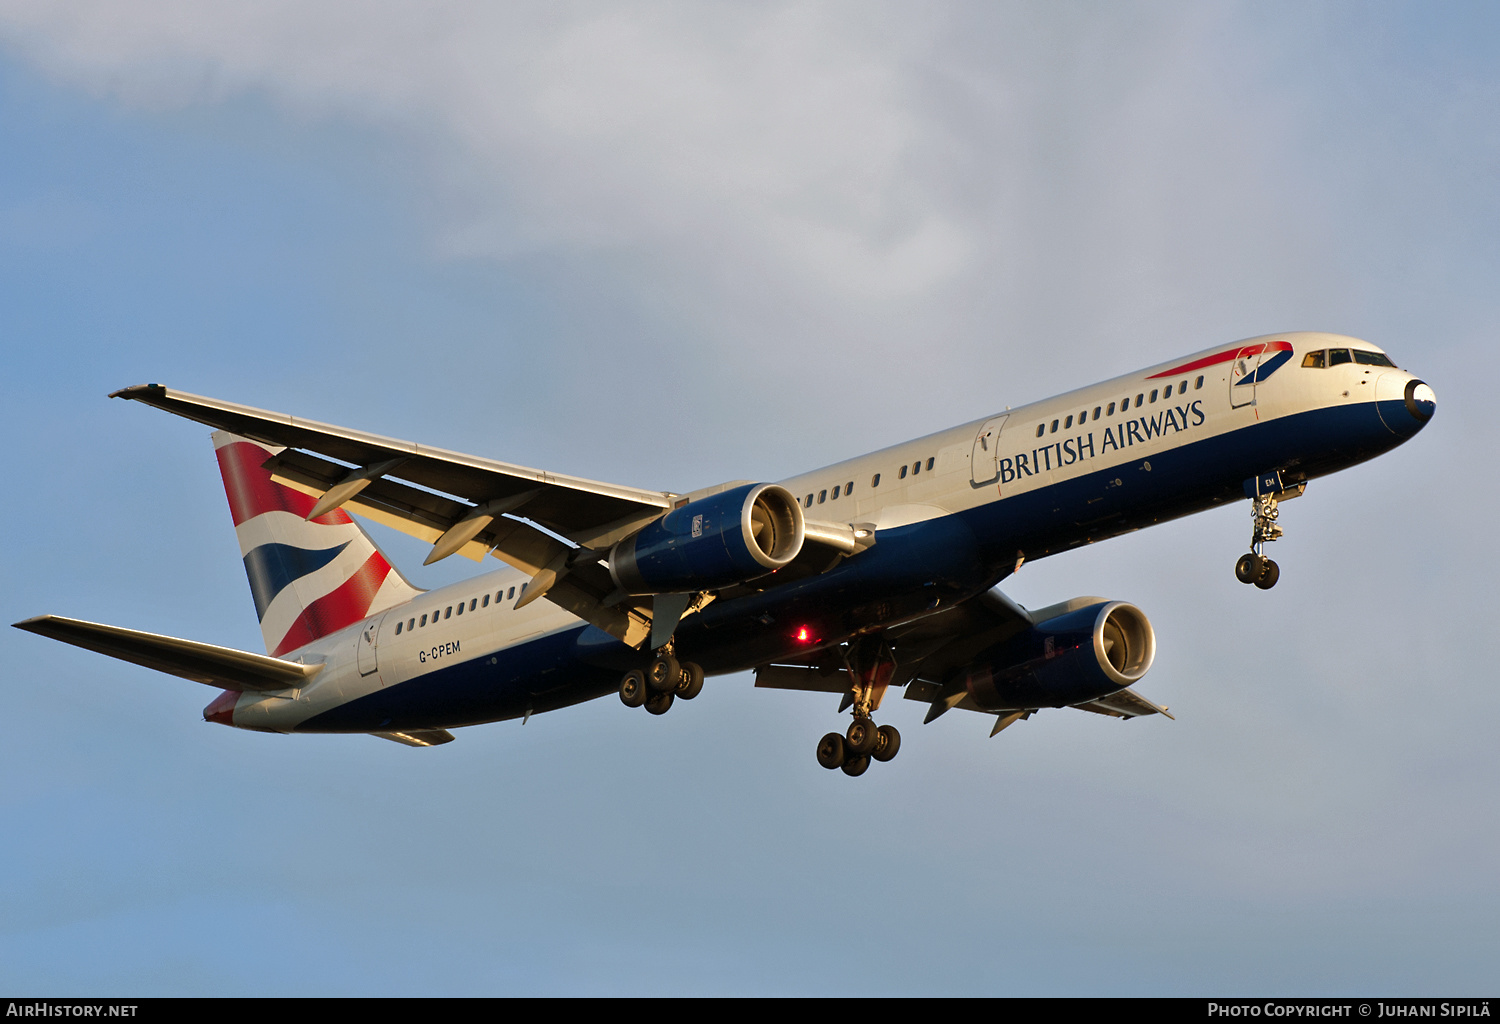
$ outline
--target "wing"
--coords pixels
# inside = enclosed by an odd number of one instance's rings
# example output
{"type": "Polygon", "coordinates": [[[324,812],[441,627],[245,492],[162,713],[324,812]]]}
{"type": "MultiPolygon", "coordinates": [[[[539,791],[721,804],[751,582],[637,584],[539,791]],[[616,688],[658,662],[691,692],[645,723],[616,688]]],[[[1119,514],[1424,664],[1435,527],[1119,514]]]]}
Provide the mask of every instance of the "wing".
{"type": "MultiPolygon", "coordinates": [[[[953,607],[888,631],[884,634],[896,667],[887,686],[905,686],[904,697],[929,704],[924,725],[954,708],[996,715],[974,704],[963,685],[963,671],[981,652],[1040,622],[1101,600],[1094,597],[1081,597],[1031,613],[995,588],[953,607]]],[[[852,681],[837,648],[815,653],[795,663],[760,666],[756,671],[756,687],[792,689],[843,694],[845,707],[852,701],[852,681]]],[[[1159,706],[1126,688],[1108,696],[1074,706],[1079,709],[1122,719],[1160,713],[1172,719],[1166,707],[1159,706]]],[[[992,736],[1016,721],[1029,717],[1032,711],[998,713],[992,736]]]]}
{"type": "Polygon", "coordinates": [[[579,617],[636,646],[650,636],[651,600],[619,597],[602,560],[609,545],[641,528],[683,500],[679,495],[598,482],[457,453],[195,395],[151,384],[125,388],[110,395],[147,404],[201,423],[285,449],[268,462],[275,481],[320,498],[309,519],[340,507],[433,543],[428,563],[458,552],[478,561],[488,552],[533,577],[526,599],[545,596],[579,617]]]}

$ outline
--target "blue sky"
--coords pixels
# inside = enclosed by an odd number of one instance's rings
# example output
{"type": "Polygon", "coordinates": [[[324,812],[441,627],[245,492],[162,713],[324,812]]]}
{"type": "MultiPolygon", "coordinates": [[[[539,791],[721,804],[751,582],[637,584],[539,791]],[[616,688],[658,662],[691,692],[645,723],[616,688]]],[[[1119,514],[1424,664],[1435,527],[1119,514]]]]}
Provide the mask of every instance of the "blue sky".
{"type": "MultiPolygon", "coordinates": [[[[271,737],[201,723],[210,690],[6,629],[0,791],[0,989],[61,994],[1487,994],[1500,948],[1496,747],[1486,720],[1496,665],[1493,422],[1487,415],[1500,260],[1500,20],[1491,4],[582,5],[134,5],[0,1],[0,310],[9,478],[0,561],[6,622],[49,611],[256,650],[260,640],[206,430],[104,395],[146,381],[583,476],[680,491],[730,478],[774,479],[1203,347],[1280,329],[1329,329],[1368,338],[1435,386],[1440,413],[1418,439],[1377,461],[1316,482],[1283,512],[1282,582],[1269,594],[1238,585],[1229,571],[1249,532],[1245,508],[1220,510],[1023,567],[1007,591],[1029,606],[1094,592],[1138,603],[1156,624],[1160,654],[1140,690],[1179,716],[1124,724],[1068,711],[1041,714],[989,740],[987,718],[952,715],[923,728],[916,703],[886,705],[905,738],[901,758],[854,781],[813,764],[816,738],[841,724],[831,697],[753,691],[748,676],[716,678],[694,704],[656,720],[611,701],[460,733],[458,743],[425,752],[361,737],[271,737]]],[[[406,573],[428,587],[475,571],[460,558],[421,569],[422,546],[379,533],[406,573]]]]}

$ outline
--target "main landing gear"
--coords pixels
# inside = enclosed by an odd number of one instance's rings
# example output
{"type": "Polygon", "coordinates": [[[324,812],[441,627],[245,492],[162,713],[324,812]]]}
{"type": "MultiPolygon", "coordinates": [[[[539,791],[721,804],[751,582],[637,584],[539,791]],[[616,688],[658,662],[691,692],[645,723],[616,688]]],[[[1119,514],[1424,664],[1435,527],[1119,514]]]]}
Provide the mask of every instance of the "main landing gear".
{"type": "Polygon", "coordinates": [[[817,748],[817,763],[830,770],[841,768],[845,774],[854,777],[864,773],[872,760],[885,762],[894,758],[899,750],[901,739],[899,732],[891,725],[876,726],[871,717],[879,705],[896,667],[895,659],[882,639],[871,636],[852,642],[845,650],[844,659],[851,681],[851,689],[845,700],[845,707],[852,707],[853,721],[844,735],[831,731],[821,739],[817,748]]]}
{"type": "Polygon", "coordinates": [[[1279,568],[1276,562],[1263,555],[1264,544],[1275,540],[1282,536],[1283,532],[1277,521],[1279,510],[1277,498],[1271,493],[1252,498],[1252,512],[1253,526],[1251,552],[1239,557],[1235,567],[1235,575],[1242,583],[1252,584],[1265,591],[1274,586],[1279,578],[1279,568]]]}
{"type": "Polygon", "coordinates": [[[659,650],[644,669],[632,669],[623,675],[619,688],[620,699],[628,707],[644,707],[653,715],[665,714],[671,707],[675,699],[691,700],[701,692],[704,681],[704,671],[694,662],[679,662],[668,646],[659,650]]]}

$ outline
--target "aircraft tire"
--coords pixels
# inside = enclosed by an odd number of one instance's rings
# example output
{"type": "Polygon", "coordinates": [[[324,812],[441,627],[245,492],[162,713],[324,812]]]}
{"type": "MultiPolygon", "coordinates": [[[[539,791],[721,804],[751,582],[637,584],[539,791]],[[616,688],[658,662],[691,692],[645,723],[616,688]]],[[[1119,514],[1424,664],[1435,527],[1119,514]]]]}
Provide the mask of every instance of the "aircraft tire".
{"type": "Polygon", "coordinates": [[[893,759],[899,751],[901,740],[898,730],[893,726],[886,724],[878,728],[879,741],[870,755],[877,761],[887,762],[893,759]]]}
{"type": "Polygon", "coordinates": [[[1279,578],[1279,567],[1275,561],[1265,558],[1261,574],[1255,581],[1255,586],[1263,590],[1269,590],[1275,585],[1279,578]]]}
{"type": "Polygon", "coordinates": [[[878,729],[869,718],[856,718],[851,724],[846,734],[846,749],[849,755],[857,757],[868,755],[877,747],[880,737],[878,729]]]}
{"type": "Polygon", "coordinates": [[[628,707],[634,708],[642,706],[646,701],[648,694],[644,673],[639,670],[631,670],[624,675],[620,684],[619,693],[621,701],[628,707]]]}
{"type": "Polygon", "coordinates": [[[817,748],[817,761],[823,767],[831,770],[843,767],[845,756],[844,737],[840,734],[833,731],[823,737],[817,748]]]}
{"type": "Polygon", "coordinates": [[[842,769],[845,774],[852,777],[856,777],[862,774],[869,768],[871,758],[867,755],[859,755],[847,761],[842,765],[842,769]]]}
{"type": "Polygon", "coordinates": [[[1235,574],[1237,579],[1244,584],[1252,584],[1256,582],[1262,570],[1259,564],[1260,557],[1251,552],[1239,557],[1235,567],[1235,574]]]}
{"type": "Polygon", "coordinates": [[[674,698],[672,692],[653,693],[645,700],[644,705],[647,711],[654,715],[663,715],[671,708],[674,698]]]}
{"type": "Polygon", "coordinates": [[[662,655],[652,659],[646,670],[646,680],[650,689],[658,693],[667,693],[676,689],[682,668],[676,658],[670,655],[662,655]]]}
{"type": "Polygon", "coordinates": [[[700,665],[692,662],[683,662],[677,688],[674,693],[676,697],[685,700],[690,700],[694,698],[701,692],[704,681],[704,673],[700,665]]]}

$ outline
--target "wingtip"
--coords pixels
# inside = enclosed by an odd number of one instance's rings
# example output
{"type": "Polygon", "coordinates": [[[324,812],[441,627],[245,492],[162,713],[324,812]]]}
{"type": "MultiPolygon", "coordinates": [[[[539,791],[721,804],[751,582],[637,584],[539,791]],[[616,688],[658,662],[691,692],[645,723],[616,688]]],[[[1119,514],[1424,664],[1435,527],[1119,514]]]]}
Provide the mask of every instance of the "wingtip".
{"type": "Polygon", "coordinates": [[[136,399],[149,393],[158,394],[164,393],[166,389],[157,383],[144,384],[128,386],[109,393],[108,398],[136,399]]]}

